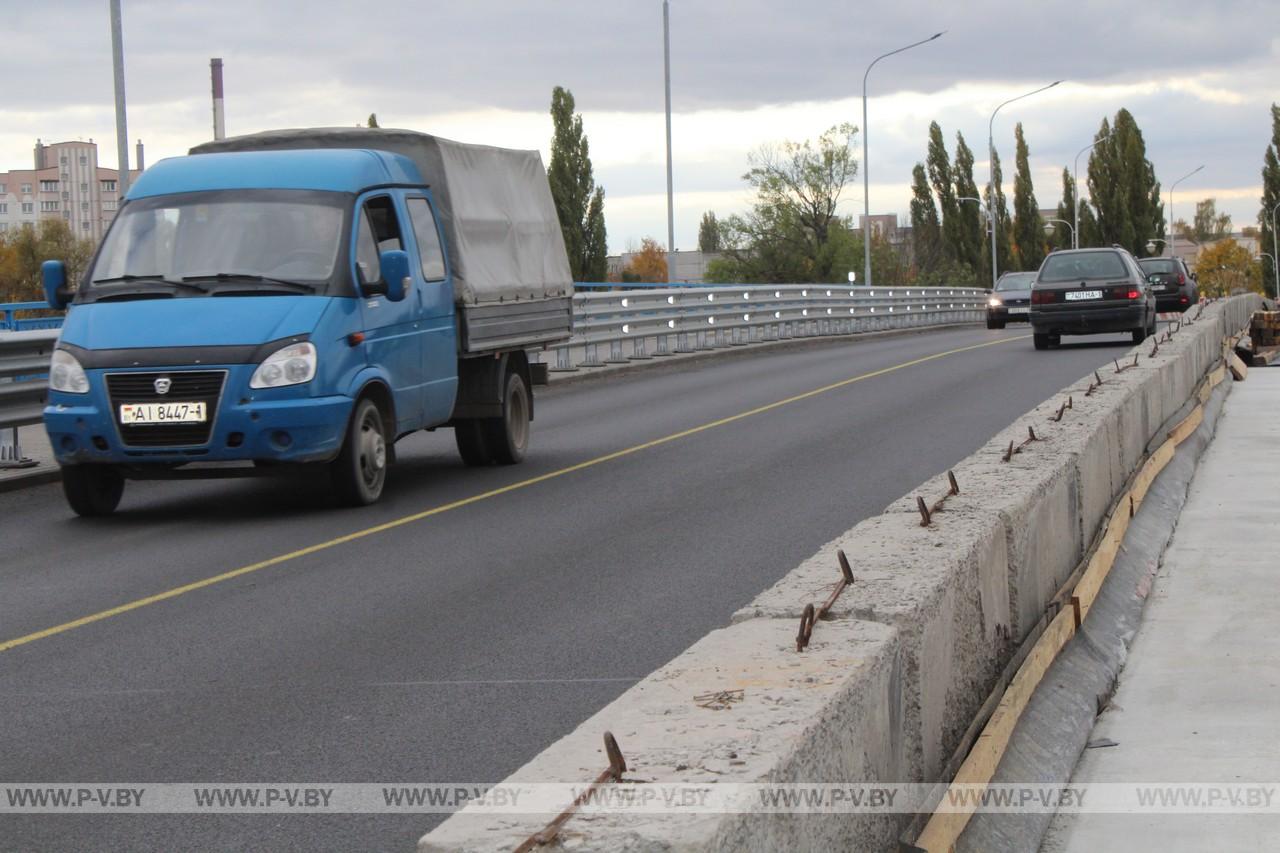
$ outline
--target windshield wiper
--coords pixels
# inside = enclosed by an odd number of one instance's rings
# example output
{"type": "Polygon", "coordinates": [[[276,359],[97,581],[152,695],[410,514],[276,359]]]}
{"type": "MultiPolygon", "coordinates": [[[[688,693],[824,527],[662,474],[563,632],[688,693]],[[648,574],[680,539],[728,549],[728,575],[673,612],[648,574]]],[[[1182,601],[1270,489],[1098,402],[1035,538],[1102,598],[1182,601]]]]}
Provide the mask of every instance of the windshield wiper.
{"type": "Polygon", "coordinates": [[[183,288],[203,293],[207,292],[207,288],[190,282],[185,279],[180,281],[169,279],[157,274],[127,274],[119,276],[92,280],[91,284],[98,285],[139,282],[154,282],[178,288],[183,288]]]}
{"type": "Polygon", "coordinates": [[[313,285],[300,282],[278,279],[252,273],[232,273],[221,272],[214,273],[183,276],[182,282],[188,282],[206,280],[221,281],[249,281],[266,283],[291,288],[298,292],[315,292],[317,288],[313,285]]]}

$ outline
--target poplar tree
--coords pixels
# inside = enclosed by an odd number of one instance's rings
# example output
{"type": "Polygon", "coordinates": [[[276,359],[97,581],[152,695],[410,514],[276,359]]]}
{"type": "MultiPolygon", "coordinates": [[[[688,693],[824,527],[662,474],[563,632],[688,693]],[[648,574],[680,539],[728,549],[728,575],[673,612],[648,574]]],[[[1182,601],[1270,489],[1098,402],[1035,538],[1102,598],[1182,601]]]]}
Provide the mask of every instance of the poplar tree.
{"type": "Polygon", "coordinates": [[[708,211],[703,214],[699,229],[698,238],[699,251],[703,253],[713,253],[721,250],[721,235],[720,226],[714,212],[708,211]]]}
{"type": "MultiPolygon", "coordinates": [[[[1280,107],[1273,103],[1271,107],[1272,125],[1272,135],[1271,142],[1264,152],[1264,165],[1262,171],[1263,186],[1262,207],[1259,213],[1262,251],[1274,255],[1277,247],[1272,224],[1280,225],[1280,211],[1275,210],[1280,201],[1280,107]]],[[[1276,283],[1274,261],[1270,258],[1263,256],[1263,267],[1267,287],[1274,288],[1276,283]]]]}
{"type": "Polygon", "coordinates": [[[1014,263],[1019,270],[1038,270],[1045,256],[1043,223],[1035,197],[1029,163],[1029,150],[1026,143],[1022,123],[1018,122],[1015,128],[1016,152],[1016,167],[1014,183],[1014,206],[1015,216],[1013,225],[1014,247],[1014,263]]]}
{"type": "Polygon", "coordinates": [[[607,238],[603,212],[604,189],[595,185],[587,140],[580,115],[574,114],[575,102],[571,92],[557,85],[553,90],[550,110],[554,127],[548,171],[548,180],[560,223],[573,281],[601,282],[606,279],[607,238]]]}
{"type": "MultiPolygon", "coordinates": [[[[1064,166],[1062,178],[1063,182],[1062,199],[1057,208],[1056,218],[1065,222],[1072,223],[1074,229],[1074,217],[1076,201],[1075,196],[1075,189],[1069,169],[1064,166]]],[[[1072,247],[1072,230],[1066,226],[1061,224],[1055,224],[1055,230],[1051,242],[1053,249],[1067,249],[1072,247]]]]}
{"type": "Polygon", "coordinates": [[[973,174],[974,158],[972,150],[967,146],[962,133],[957,132],[957,141],[954,174],[960,226],[957,247],[957,260],[963,265],[975,271],[981,266],[982,247],[986,232],[981,210],[978,204],[972,201],[964,202],[960,198],[981,199],[973,174]]]}
{"type": "Polygon", "coordinates": [[[1095,212],[1101,245],[1117,244],[1139,257],[1146,254],[1145,245],[1150,239],[1164,239],[1166,229],[1164,209],[1153,166],[1147,158],[1142,134],[1132,114],[1121,108],[1110,125],[1105,118],[1095,139],[1102,139],[1110,130],[1110,136],[1095,146],[1089,160],[1088,181],[1092,206],[1095,212]]]}
{"type": "Polygon", "coordinates": [[[918,162],[913,169],[912,199],[910,206],[913,248],[918,281],[927,284],[938,283],[937,278],[942,262],[940,223],[937,210],[929,184],[924,164],[918,162]]]}
{"type": "MultiPolygon", "coordinates": [[[[992,150],[992,184],[984,189],[984,197],[987,208],[993,218],[996,235],[997,267],[997,274],[1011,270],[1010,237],[1011,226],[1002,185],[1002,171],[998,154],[992,150]],[[994,200],[991,192],[994,187],[994,200]]],[[[991,249],[989,235],[983,246],[983,268],[978,277],[979,281],[988,282],[986,276],[991,268],[991,249]]]]}
{"type": "Polygon", "coordinates": [[[929,140],[927,158],[927,168],[930,181],[938,200],[941,229],[941,244],[943,260],[948,265],[959,258],[958,246],[961,240],[961,223],[952,170],[941,129],[937,122],[931,122],[929,129],[929,140]]]}

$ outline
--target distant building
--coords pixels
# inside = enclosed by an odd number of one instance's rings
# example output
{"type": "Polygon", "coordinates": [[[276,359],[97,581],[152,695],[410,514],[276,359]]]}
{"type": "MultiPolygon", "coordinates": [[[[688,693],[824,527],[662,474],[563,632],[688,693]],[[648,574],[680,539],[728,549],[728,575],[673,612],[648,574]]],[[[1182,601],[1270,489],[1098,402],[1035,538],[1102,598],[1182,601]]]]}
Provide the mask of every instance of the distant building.
{"type": "MultiPolygon", "coordinates": [[[[120,200],[118,170],[99,167],[97,146],[92,140],[44,144],[37,139],[34,149],[34,169],[0,172],[0,233],[25,225],[33,226],[42,220],[63,219],[76,236],[99,241],[114,217],[120,200]]],[[[144,166],[142,144],[139,140],[136,150],[138,169],[130,171],[131,181],[137,178],[144,166]]]]}
{"type": "MultiPolygon", "coordinates": [[[[677,251],[666,255],[671,282],[690,284],[705,284],[707,267],[710,262],[722,257],[720,253],[705,253],[698,251],[677,251]]],[[[610,278],[616,280],[629,265],[637,253],[627,252],[619,255],[607,257],[607,270],[610,278]]]]}

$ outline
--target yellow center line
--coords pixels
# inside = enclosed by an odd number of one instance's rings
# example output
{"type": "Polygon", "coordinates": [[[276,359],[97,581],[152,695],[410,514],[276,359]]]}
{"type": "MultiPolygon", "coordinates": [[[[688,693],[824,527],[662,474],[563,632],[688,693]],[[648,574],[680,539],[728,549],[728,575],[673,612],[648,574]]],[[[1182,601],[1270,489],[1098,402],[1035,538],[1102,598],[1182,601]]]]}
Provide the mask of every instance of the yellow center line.
{"type": "Polygon", "coordinates": [[[787,398],[594,458],[544,474],[399,518],[145,597],[0,643],[0,653],[97,622],[351,542],[541,483],[773,410],[866,380],[957,354],[1024,339],[1029,336],[1022,335],[954,349],[922,357],[846,379],[787,398]]]}

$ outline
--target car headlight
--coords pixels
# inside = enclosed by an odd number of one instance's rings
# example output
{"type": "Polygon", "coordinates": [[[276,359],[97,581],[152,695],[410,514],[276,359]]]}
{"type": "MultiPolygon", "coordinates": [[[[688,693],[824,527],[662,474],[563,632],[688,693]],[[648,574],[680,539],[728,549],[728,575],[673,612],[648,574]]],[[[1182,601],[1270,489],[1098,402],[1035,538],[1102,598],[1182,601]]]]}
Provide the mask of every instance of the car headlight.
{"type": "Polygon", "coordinates": [[[991,307],[1000,307],[1003,303],[999,298],[991,297],[988,301],[988,305],[991,307]]]}
{"type": "Polygon", "coordinates": [[[83,394],[88,393],[90,386],[87,376],[83,368],[76,358],[65,350],[55,350],[52,356],[49,379],[49,388],[55,391],[74,394],[83,394]]]}
{"type": "Polygon", "coordinates": [[[309,342],[302,342],[288,345],[278,350],[263,361],[255,371],[249,383],[251,388],[258,389],[282,387],[305,383],[314,378],[317,365],[317,354],[315,346],[309,342]]]}

